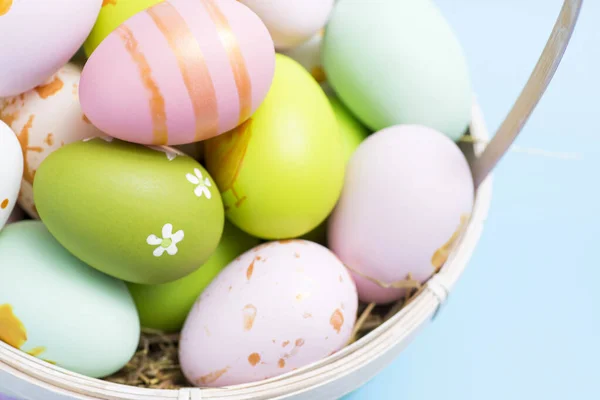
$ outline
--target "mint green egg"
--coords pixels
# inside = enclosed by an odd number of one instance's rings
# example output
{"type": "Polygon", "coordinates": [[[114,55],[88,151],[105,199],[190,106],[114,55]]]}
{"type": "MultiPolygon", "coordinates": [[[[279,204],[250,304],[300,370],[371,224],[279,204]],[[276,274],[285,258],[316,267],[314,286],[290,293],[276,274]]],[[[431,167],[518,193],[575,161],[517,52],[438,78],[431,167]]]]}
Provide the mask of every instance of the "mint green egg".
{"type": "Polygon", "coordinates": [[[260,241],[240,230],[229,222],[225,222],[225,226],[222,238],[216,250],[208,260],[197,270],[191,274],[176,281],[157,285],[127,284],[139,311],[142,327],[156,329],[166,332],[175,332],[181,329],[190,310],[200,294],[227,265],[242,253],[258,245],[260,241]]]}
{"type": "Polygon", "coordinates": [[[117,140],[96,138],[92,140],[72,143],[51,154],[41,165],[36,174],[34,193],[37,210],[42,220],[58,241],[73,254],[91,266],[109,275],[132,283],[159,284],[177,280],[195,271],[210,257],[217,247],[223,231],[224,215],[222,200],[214,181],[200,164],[189,156],[168,147],[149,147],[117,140]]]}
{"type": "Polygon", "coordinates": [[[137,349],[140,333],[139,319],[133,300],[124,283],[91,268],[72,255],[57,242],[40,221],[23,221],[7,226],[0,234],[0,340],[31,355],[71,371],[92,377],[100,378],[113,374],[125,366],[137,349]]]}
{"type": "Polygon", "coordinates": [[[472,90],[467,63],[461,46],[454,32],[439,10],[431,0],[380,0],[376,2],[342,0],[337,2],[327,27],[323,43],[323,64],[329,83],[340,98],[357,117],[374,132],[397,124],[418,124],[427,126],[442,132],[454,140],[458,140],[466,131],[470,122],[472,99],[472,90]]]}

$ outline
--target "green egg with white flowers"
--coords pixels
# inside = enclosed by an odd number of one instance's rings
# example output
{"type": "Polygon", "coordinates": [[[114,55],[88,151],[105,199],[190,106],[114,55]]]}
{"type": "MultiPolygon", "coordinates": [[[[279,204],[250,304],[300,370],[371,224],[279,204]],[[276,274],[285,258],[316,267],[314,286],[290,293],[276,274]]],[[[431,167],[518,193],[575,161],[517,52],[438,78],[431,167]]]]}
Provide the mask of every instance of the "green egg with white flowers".
{"type": "Polygon", "coordinates": [[[332,211],[340,196],[344,178],[345,165],[342,141],[335,115],[327,97],[322,88],[300,64],[286,56],[277,53],[274,79],[267,97],[251,118],[236,129],[206,141],[205,158],[207,169],[214,178],[221,192],[228,220],[249,234],[264,239],[288,239],[306,234],[323,222],[332,211]]]}
{"type": "Polygon", "coordinates": [[[0,341],[39,359],[77,373],[96,378],[101,378],[115,373],[127,364],[137,349],[140,335],[140,323],[134,302],[124,283],[90,267],[72,255],[54,239],[42,222],[28,220],[9,225],[0,234],[0,341]]]}
{"type": "Polygon", "coordinates": [[[197,270],[216,250],[223,231],[224,215],[222,199],[211,176],[196,160],[170,147],[140,145],[109,138],[95,138],[70,144],[51,154],[39,167],[34,186],[34,195],[38,213],[54,237],[75,256],[100,271],[127,282],[150,284],[167,283],[181,278],[197,270]]]}
{"type": "Polygon", "coordinates": [[[226,221],[222,238],[216,250],[208,260],[197,270],[191,274],[176,281],[157,285],[127,284],[138,309],[142,326],[146,328],[156,329],[168,333],[180,331],[191,308],[201,293],[224,268],[237,257],[246,251],[256,246],[260,243],[259,239],[252,237],[226,221]]]}

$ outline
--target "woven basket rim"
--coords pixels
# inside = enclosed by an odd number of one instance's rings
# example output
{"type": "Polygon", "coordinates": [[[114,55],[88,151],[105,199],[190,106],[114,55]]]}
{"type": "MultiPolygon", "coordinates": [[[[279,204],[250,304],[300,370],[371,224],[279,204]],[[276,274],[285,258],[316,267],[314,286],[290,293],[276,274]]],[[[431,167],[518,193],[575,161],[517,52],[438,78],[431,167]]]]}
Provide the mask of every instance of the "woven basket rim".
{"type": "MultiPolygon", "coordinates": [[[[219,388],[149,389],[124,385],[87,377],[44,362],[0,341],[0,371],[39,387],[79,399],[131,400],[204,399],[271,399],[288,397],[334,381],[353,372],[383,356],[394,347],[402,344],[404,348],[420,329],[433,319],[444,302],[446,295],[440,295],[440,288],[445,292],[450,292],[462,274],[480,238],[489,209],[492,195],[492,175],[476,190],[472,215],[467,228],[450,254],[447,261],[434,280],[435,288],[429,282],[415,299],[386,322],[362,338],[329,357],[291,372],[265,380],[252,383],[219,388]]],[[[483,152],[489,137],[482,112],[474,98],[470,133],[476,141],[471,146],[476,157],[483,152]]]]}

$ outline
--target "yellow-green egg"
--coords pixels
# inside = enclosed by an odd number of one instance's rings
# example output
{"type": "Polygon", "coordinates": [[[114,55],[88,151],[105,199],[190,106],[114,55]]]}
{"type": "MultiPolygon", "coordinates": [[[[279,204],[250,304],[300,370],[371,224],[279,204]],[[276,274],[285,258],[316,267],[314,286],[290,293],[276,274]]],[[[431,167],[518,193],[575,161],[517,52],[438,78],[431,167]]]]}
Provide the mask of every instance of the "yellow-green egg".
{"type": "Polygon", "coordinates": [[[234,130],[207,141],[205,149],[206,167],[215,180],[223,198],[227,219],[243,230],[262,239],[287,239],[304,235],[322,223],[332,211],[340,195],[343,183],[345,166],[341,136],[335,114],[322,88],[300,64],[285,55],[277,54],[274,80],[266,99],[250,119],[234,130]]]}
{"type": "Polygon", "coordinates": [[[190,310],[197,298],[216,276],[232,261],[242,253],[259,244],[259,240],[248,235],[226,221],[222,239],[217,249],[208,260],[198,270],[187,276],[176,281],[164,284],[153,285],[127,284],[137,306],[142,326],[146,328],[157,329],[166,332],[175,332],[181,329],[190,310]]]}
{"type": "Polygon", "coordinates": [[[128,19],[138,13],[164,0],[103,0],[102,7],[97,20],[90,34],[84,44],[85,53],[89,57],[99,44],[112,32],[120,25],[128,19]]]}

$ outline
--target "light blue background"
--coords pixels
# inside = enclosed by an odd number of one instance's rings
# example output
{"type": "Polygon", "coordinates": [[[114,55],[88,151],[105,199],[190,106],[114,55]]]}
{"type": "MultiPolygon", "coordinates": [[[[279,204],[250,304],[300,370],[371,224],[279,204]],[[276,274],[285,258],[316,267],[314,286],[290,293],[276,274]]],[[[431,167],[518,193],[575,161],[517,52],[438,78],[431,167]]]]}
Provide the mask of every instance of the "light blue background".
{"type": "MultiPolygon", "coordinates": [[[[576,32],[552,84],[517,142],[517,146],[543,149],[548,151],[578,153],[581,159],[568,160],[511,152],[496,170],[492,209],[481,241],[468,268],[438,319],[385,371],[345,400],[377,399],[442,400],[557,400],[600,399],[600,207],[598,186],[600,170],[600,4],[599,0],[585,0],[576,32]]],[[[474,85],[491,131],[495,131],[522,89],[545,44],[562,4],[562,0],[436,0],[462,41],[471,66],[474,85]]]]}

